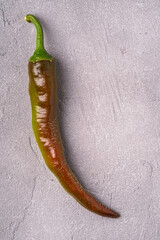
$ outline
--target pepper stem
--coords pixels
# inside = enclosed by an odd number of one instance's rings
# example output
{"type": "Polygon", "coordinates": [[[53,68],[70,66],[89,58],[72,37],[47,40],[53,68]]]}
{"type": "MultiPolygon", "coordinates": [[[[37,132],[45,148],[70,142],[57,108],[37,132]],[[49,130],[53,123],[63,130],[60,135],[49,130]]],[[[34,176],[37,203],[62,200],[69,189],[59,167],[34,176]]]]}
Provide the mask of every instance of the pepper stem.
{"type": "Polygon", "coordinates": [[[26,21],[30,23],[32,22],[35,26],[37,30],[37,34],[36,49],[33,56],[30,59],[31,62],[35,62],[39,61],[46,60],[52,61],[53,59],[53,57],[47,53],[47,52],[44,48],[43,31],[42,27],[40,23],[36,17],[32,15],[28,14],[25,18],[26,21]]]}

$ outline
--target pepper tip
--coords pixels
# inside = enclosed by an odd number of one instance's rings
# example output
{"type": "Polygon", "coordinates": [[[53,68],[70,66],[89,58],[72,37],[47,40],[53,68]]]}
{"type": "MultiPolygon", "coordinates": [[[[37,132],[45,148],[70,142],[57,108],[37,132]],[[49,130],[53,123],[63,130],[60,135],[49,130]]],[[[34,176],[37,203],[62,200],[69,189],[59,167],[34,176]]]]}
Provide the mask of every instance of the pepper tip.
{"type": "Polygon", "coordinates": [[[106,211],[104,215],[102,216],[113,218],[117,218],[121,217],[120,214],[112,210],[113,209],[106,208],[106,211]]]}
{"type": "Polygon", "coordinates": [[[115,213],[113,217],[112,215],[113,218],[118,218],[122,216],[118,213],[115,213]]]}

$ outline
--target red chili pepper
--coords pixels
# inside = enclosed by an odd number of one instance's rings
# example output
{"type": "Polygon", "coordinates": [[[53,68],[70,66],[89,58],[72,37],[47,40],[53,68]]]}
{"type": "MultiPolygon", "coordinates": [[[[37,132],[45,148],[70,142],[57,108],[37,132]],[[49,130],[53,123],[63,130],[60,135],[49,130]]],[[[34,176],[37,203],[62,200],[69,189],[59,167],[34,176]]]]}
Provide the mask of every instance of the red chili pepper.
{"type": "Polygon", "coordinates": [[[48,54],[44,48],[43,41],[43,31],[41,25],[37,19],[32,15],[27,15],[25,19],[26,21],[31,22],[36,26],[37,32],[37,47],[35,51],[33,56],[29,59],[29,75],[30,81],[29,86],[29,90],[32,107],[32,121],[34,133],[38,144],[45,161],[50,170],[53,172],[66,191],[70,194],[82,205],[89,210],[93,212],[103,216],[116,218],[120,215],[102,204],[83,188],[75,176],[70,168],[67,163],[64,155],[64,151],[60,134],[59,127],[57,111],[57,86],[56,67],[56,63],[54,58],[48,54]]]}

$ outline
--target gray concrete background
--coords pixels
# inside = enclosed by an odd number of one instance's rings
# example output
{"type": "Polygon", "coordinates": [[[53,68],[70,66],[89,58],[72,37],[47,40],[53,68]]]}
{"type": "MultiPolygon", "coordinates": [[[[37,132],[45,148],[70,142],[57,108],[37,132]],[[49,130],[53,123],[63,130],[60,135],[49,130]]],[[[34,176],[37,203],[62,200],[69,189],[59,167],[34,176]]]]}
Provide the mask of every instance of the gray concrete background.
{"type": "Polygon", "coordinates": [[[46,0],[31,1],[13,0],[0,0],[0,30],[0,54],[1,58],[0,69],[1,74],[0,81],[0,222],[0,240],[6,240],[156,240],[160,239],[160,92],[160,1],[152,0],[56,0],[52,1],[46,0]],[[24,21],[24,17],[29,13],[34,14],[39,18],[44,28],[45,42],[46,49],[57,59],[57,66],[59,89],[59,110],[61,130],[68,162],[86,189],[104,203],[120,213],[122,217],[115,220],[98,216],[81,207],[76,201],[65,192],[56,179],[46,166],[36,143],[31,126],[31,109],[28,91],[28,73],[27,68],[28,60],[35,50],[36,32],[34,26],[24,21]]]}

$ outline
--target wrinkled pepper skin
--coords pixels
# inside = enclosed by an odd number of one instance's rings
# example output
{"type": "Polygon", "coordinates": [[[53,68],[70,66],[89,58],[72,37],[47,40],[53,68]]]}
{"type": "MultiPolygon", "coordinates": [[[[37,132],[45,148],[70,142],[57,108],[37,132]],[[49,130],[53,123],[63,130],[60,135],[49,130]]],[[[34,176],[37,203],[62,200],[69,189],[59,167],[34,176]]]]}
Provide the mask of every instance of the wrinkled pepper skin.
{"type": "Polygon", "coordinates": [[[44,159],[48,167],[55,175],[58,179],[61,184],[67,192],[71,195],[84,207],[89,210],[102,216],[116,218],[120,215],[102,204],[83,188],[77,179],[68,165],[64,155],[64,150],[60,134],[59,128],[57,108],[58,108],[58,101],[56,69],[56,63],[54,58],[51,59],[37,60],[34,63],[31,59],[28,66],[30,83],[29,81],[29,92],[31,101],[32,109],[32,123],[35,136],[40,149],[44,159]]]}

